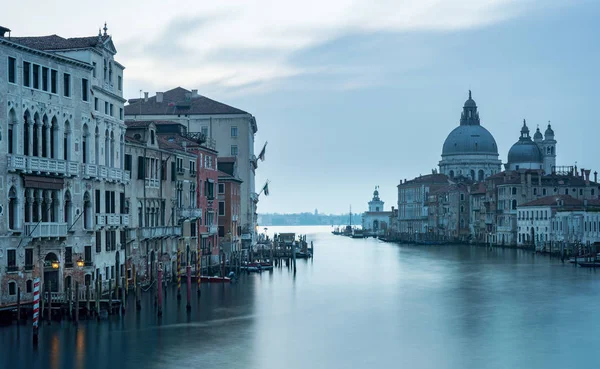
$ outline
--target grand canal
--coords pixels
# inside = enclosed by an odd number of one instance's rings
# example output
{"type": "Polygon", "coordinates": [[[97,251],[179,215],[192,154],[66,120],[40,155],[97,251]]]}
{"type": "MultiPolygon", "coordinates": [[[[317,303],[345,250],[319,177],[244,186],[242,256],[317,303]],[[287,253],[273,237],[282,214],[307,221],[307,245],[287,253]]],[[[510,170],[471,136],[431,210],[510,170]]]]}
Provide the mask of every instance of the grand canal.
{"type": "Polygon", "coordinates": [[[66,322],[42,326],[38,349],[32,349],[30,324],[0,328],[0,368],[7,368],[239,368],[552,368],[598,368],[597,350],[600,331],[600,274],[525,251],[463,246],[415,246],[384,243],[374,239],[355,240],[329,234],[330,227],[271,227],[268,232],[295,231],[315,242],[315,260],[299,261],[296,276],[285,268],[244,277],[237,284],[204,286],[201,298],[194,297],[190,314],[185,310],[185,291],[180,305],[173,289],[168,290],[163,316],[159,321],[149,296],[144,296],[143,307],[138,313],[130,302],[124,318],[112,317],[110,321],[82,321],[77,328],[66,322]]]}

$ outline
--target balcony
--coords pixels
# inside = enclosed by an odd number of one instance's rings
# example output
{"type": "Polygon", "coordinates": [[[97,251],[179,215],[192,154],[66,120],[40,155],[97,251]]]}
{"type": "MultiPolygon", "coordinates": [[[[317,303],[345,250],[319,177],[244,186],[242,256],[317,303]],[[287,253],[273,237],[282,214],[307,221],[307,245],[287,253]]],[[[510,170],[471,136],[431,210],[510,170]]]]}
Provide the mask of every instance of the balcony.
{"type": "Polygon", "coordinates": [[[6,271],[7,273],[16,272],[18,271],[18,267],[15,265],[11,265],[6,267],[6,271]]]}
{"type": "Polygon", "coordinates": [[[38,223],[25,223],[25,231],[27,236],[35,238],[57,238],[66,237],[68,228],[67,223],[43,222],[38,223]]]}
{"type": "Polygon", "coordinates": [[[233,221],[231,222],[237,222],[238,220],[238,215],[233,215],[231,220],[233,221]]]}
{"type": "Polygon", "coordinates": [[[214,225],[213,225],[209,227],[209,234],[211,234],[212,235],[217,233],[218,231],[218,226],[214,225]]]}
{"type": "Polygon", "coordinates": [[[150,178],[146,178],[145,181],[145,187],[150,188],[159,188],[160,186],[160,180],[158,179],[150,178]]]}
{"type": "Polygon", "coordinates": [[[177,174],[183,175],[184,173],[185,175],[185,168],[181,167],[177,168],[177,174]]]}
{"type": "Polygon", "coordinates": [[[166,238],[171,237],[178,237],[182,234],[180,226],[158,226],[154,227],[147,227],[139,229],[139,235],[138,239],[166,238]]]}
{"type": "Polygon", "coordinates": [[[88,178],[104,179],[108,181],[112,181],[127,184],[130,182],[130,172],[128,171],[117,168],[111,168],[99,165],[93,164],[83,164],[83,177],[88,178]]]}
{"type": "Polygon", "coordinates": [[[8,154],[8,171],[23,171],[29,173],[44,173],[69,176],[77,176],[79,169],[78,163],[69,161],[50,158],[28,156],[13,154],[8,154]]]}
{"type": "Polygon", "coordinates": [[[179,212],[181,218],[190,219],[201,219],[202,217],[202,209],[200,208],[181,208],[180,207],[179,212]]]}
{"type": "Polygon", "coordinates": [[[96,214],[96,229],[101,228],[105,226],[117,227],[122,226],[129,226],[129,215],[125,214],[96,214]]]}

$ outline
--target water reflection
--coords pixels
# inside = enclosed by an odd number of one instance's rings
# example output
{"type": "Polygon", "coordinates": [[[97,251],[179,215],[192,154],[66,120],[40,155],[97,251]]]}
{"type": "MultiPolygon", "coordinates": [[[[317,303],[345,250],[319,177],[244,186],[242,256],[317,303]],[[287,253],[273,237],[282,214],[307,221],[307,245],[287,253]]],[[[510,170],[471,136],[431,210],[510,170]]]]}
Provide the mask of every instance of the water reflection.
{"type": "Polygon", "coordinates": [[[142,309],[137,311],[131,294],[124,317],[113,316],[110,321],[82,321],[77,328],[67,322],[42,325],[38,350],[31,349],[31,325],[0,328],[2,367],[83,368],[129,367],[162,368],[200,367],[205,368],[391,368],[597,368],[591,356],[595,351],[595,333],[600,329],[600,319],[595,312],[600,291],[597,273],[522,251],[461,246],[417,246],[388,244],[373,239],[354,240],[329,234],[329,227],[284,230],[270,227],[271,232],[290,231],[305,234],[315,241],[315,260],[298,260],[296,273],[285,267],[258,274],[244,275],[238,284],[202,286],[202,296],[193,295],[191,313],[186,312],[186,291],[178,303],[174,286],[166,291],[162,318],[157,318],[157,309],[148,293],[143,296],[142,309]]]}

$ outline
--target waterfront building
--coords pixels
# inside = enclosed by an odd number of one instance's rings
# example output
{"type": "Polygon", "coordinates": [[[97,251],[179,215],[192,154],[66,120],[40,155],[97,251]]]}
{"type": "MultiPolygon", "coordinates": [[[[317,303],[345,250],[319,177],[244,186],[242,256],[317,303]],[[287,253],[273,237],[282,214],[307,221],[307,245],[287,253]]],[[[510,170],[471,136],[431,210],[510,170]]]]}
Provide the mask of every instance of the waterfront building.
{"type": "Polygon", "coordinates": [[[469,238],[469,184],[464,182],[456,183],[452,182],[429,193],[428,204],[428,224],[426,232],[423,236],[426,239],[437,240],[460,241],[467,241],[469,238]]]}
{"type": "Polygon", "coordinates": [[[565,244],[593,244],[600,241],[600,199],[578,199],[568,195],[556,195],[544,197],[518,206],[518,245],[535,247],[539,251],[545,250],[549,251],[552,243],[552,249],[557,251],[560,246],[564,247],[565,244]]]}
{"type": "Polygon", "coordinates": [[[517,209],[519,205],[547,196],[568,195],[576,199],[583,200],[597,199],[600,188],[596,178],[590,180],[590,170],[581,169],[579,174],[576,167],[562,167],[546,176],[543,169],[530,170],[508,171],[499,173],[486,179],[487,196],[485,201],[486,211],[486,222],[489,227],[491,240],[485,240],[495,244],[518,245],[517,209]]]}
{"type": "Polygon", "coordinates": [[[440,173],[446,175],[451,178],[463,176],[475,180],[480,181],[489,176],[501,171],[501,164],[495,139],[489,131],[480,124],[480,119],[476,104],[471,95],[471,91],[469,91],[469,97],[464,104],[459,126],[454,129],[447,137],[443,145],[442,154],[442,159],[439,163],[440,173]]]}
{"type": "Polygon", "coordinates": [[[132,120],[168,120],[184,124],[188,133],[203,133],[207,138],[207,142],[214,143],[216,149],[222,157],[236,156],[238,160],[238,177],[242,180],[241,187],[241,203],[240,224],[242,228],[242,241],[251,243],[254,236],[257,217],[256,212],[256,205],[258,197],[255,191],[255,171],[257,167],[257,158],[254,153],[254,140],[257,129],[256,119],[249,113],[199,95],[197,90],[191,91],[178,87],[165,92],[157,92],[155,96],[148,97],[148,94],[143,98],[129,100],[129,105],[125,107],[126,118],[132,120]]]}
{"type": "Polygon", "coordinates": [[[229,260],[236,259],[241,251],[241,243],[240,239],[241,227],[239,224],[239,218],[241,210],[240,203],[241,183],[243,182],[236,176],[237,164],[236,157],[227,157],[219,159],[218,172],[218,220],[220,247],[223,251],[225,255],[229,255],[229,260]]]}
{"type": "Polygon", "coordinates": [[[470,186],[469,199],[469,229],[472,241],[476,243],[484,243],[486,240],[486,236],[489,232],[486,223],[486,209],[484,204],[486,200],[486,188],[484,182],[479,182],[470,186]]]}
{"type": "Polygon", "coordinates": [[[384,211],[384,202],[379,197],[378,185],[376,186],[371,200],[368,204],[369,210],[362,215],[362,229],[374,235],[383,235],[386,233],[389,223],[389,218],[392,212],[388,211],[384,211]]]}
{"type": "Polygon", "coordinates": [[[120,254],[129,219],[124,207],[125,186],[129,183],[130,173],[123,168],[124,132],[122,91],[124,67],[115,61],[116,49],[106,28],[96,36],[65,39],[57,35],[36,37],[6,37],[7,28],[0,27],[0,95],[4,97],[0,109],[0,169],[0,220],[0,234],[4,240],[0,243],[0,259],[4,267],[0,269],[0,306],[15,303],[19,288],[23,299],[31,299],[32,280],[39,276],[44,287],[56,292],[62,292],[74,286],[74,282],[90,284],[97,278],[117,278],[123,269],[124,261],[120,254]]]}
{"type": "MultiPolygon", "coordinates": [[[[126,249],[129,269],[135,266],[137,275],[143,278],[156,279],[157,263],[162,261],[164,273],[174,273],[177,249],[190,242],[190,219],[196,219],[185,213],[197,208],[195,192],[196,185],[195,154],[186,152],[179,142],[172,142],[167,138],[163,138],[160,133],[161,129],[168,126],[170,122],[156,121],[128,121],[125,150],[125,164],[132,174],[131,185],[126,194],[127,207],[132,215],[131,219],[130,240],[126,249]]],[[[188,255],[184,253],[183,258],[185,263],[188,255]]],[[[179,137],[179,132],[173,133],[179,137]]]]}
{"type": "Polygon", "coordinates": [[[543,170],[545,174],[552,174],[556,163],[556,141],[554,137],[554,133],[549,123],[545,133],[545,139],[537,127],[533,141],[529,134],[529,130],[524,119],[519,140],[512,146],[508,153],[508,163],[505,165],[507,170],[533,169],[539,169],[543,170]]]}
{"type": "Polygon", "coordinates": [[[448,176],[444,174],[433,173],[428,175],[420,176],[411,180],[405,180],[398,185],[398,227],[397,231],[400,237],[407,239],[414,239],[419,234],[428,232],[428,227],[429,223],[428,216],[428,210],[429,194],[447,185],[450,182],[448,176]]]}

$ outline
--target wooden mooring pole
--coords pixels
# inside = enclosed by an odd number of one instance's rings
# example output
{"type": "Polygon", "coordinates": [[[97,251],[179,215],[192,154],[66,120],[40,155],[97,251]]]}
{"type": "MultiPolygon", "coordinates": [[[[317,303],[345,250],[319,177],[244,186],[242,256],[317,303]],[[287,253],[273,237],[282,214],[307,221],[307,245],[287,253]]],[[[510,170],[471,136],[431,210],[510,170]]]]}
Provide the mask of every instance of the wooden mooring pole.
{"type": "Polygon", "coordinates": [[[141,310],[141,287],[139,282],[138,281],[135,287],[137,289],[135,290],[136,302],[136,308],[137,310],[141,310]]]}
{"type": "Polygon", "coordinates": [[[191,311],[191,266],[188,262],[186,270],[187,274],[187,281],[186,285],[187,293],[187,302],[186,309],[187,311],[191,311]]]}
{"type": "Polygon", "coordinates": [[[108,282],[108,291],[109,295],[108,310],[108,314],[111,315],[112,313],[113,302],[112,289],[112,279],[109,279],[108,282]]]}
{"type": "Polygon", "coordinates": [[[21,291],[19,286],[17,289],[17,324],[20,324],[21,318],[21,291]]]}
{"type": "Polygon", "coordinates": [[[163,304],[162,292],[163,288],[162,283],[163,276],[162,263],[159,263],[157,275],[157,284],[158,282],[157,291],[157,313],[158,317],[162,317],[162,302],[163,304]]]}
{"type": "Polygon", "coordinates": [[[47,300],[48,298],[48,313],[47,317],[48,321],[48,325],[52,325],[51,324],[52,315],[51,317],[52,302],[51,293],[52,287],[51,289],[52,283],[50,280],[48,283],[47,300]]]}
{"type": "Polygon", "coordinates": [[[75,321],[74,319],[75,324],[78,324],[79,318],[79,281],[75,282],[75,321]]]}

